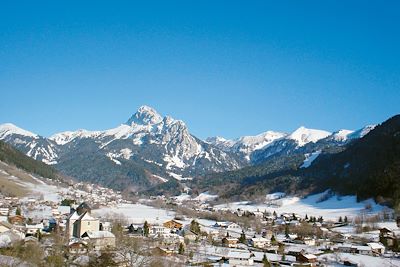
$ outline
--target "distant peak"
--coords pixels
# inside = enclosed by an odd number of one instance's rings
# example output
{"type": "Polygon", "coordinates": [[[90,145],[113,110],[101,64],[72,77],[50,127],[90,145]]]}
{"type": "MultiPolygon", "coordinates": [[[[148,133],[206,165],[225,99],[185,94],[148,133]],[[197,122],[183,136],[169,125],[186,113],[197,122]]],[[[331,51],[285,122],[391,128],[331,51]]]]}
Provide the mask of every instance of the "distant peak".
{"type": "Polygon", "coordinates": [[[301,126],[288,136],[289,139],[295,140],[298,144],[300,146],[302,146],[310,142],[314,143],[321,139],[325,138],[330,135],[331,135],[331,133],[323,130],[311,129],[301,126]]]}
{"type": "Polygon", "coordinates": [[[127,122],[128,125],[136,124],[147,125],[154,124],[158,123],[162,121],[162,117],[156,110],[151,107],[144,105],[140,107],[139,108],[134,115],[133,114],[127,122]]]}
{"type": "Polygon", "coordinates": [[[37,138],[38,136],[38,135],[23,129],[11,123],[5,123],[0,125],[0,139],[4,138],[9,135],[15,134],[19,135],[32,137],[37,138]]]}

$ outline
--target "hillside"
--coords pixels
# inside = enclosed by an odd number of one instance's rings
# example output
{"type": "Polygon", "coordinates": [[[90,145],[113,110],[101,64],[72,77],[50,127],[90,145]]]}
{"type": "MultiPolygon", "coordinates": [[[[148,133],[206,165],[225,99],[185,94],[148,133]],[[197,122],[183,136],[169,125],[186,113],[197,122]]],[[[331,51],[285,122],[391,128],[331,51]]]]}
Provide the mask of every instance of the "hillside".
{"type": "Polygon", "coordinates": [[[296,153],[286,154],[276,154],[263,163],[234,171],[209,175],[193,180],[189,185],[197,191],[210,190],[224,198],[256,199],[261,198],[267,193],[277,191],[303,195],[320,192],[330,189],[344,195],[357,195],[358,199],[364,199],[373,197],[379,201],[392,205],[397,205],[400,198],[400,115],[396,115],[375,128],[361,138],[353,139],[349,142],[340,146],[332,146],[332,143],[325,138],[305,146],[296,153]]]}
{"type": "Polygon", "coordinates": [[[31,189],[42,183],[36,178],[33,176],[38,176],[53,179],[61,180],[62,178],[55,169],[39,161],[37,161],[23,154],[4,142],[0,141],[0,193],[6,196],[14,196],[23,197],[33,193],[31,189]]]}
{"type": "Polygon", "coordinates": [[[40,161],[35,160],[25,155],[11,146],[0,140],[0,161],[9,164],[16,166],[18,168],[30,173],[36,174],[43,177],[54,179],[58,177],[57,171],[52,167],[40,161]]]}
{"type": "Polygon", "coordinates": [[[315,185],[317,189],[331,188],[342,194],[356,194],[361,200],[370,197],[374,197],[381,201],[385,201],[397,205],[400,199],[400,115],[396,115],[378,126],[363,138],[352,143],[348,146],[346,150],[336,154],[319,157],[313,165],[303,173],[305,184],[309,183],[315,185]]]}

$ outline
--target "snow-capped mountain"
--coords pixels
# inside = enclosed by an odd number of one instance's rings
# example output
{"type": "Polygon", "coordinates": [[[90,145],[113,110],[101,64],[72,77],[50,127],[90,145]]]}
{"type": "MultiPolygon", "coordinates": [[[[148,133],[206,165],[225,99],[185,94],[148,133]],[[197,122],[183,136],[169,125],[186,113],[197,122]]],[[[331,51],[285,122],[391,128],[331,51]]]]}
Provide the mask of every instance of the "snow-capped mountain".
{"type": "Polygon", "coordinates": [[[167,180],[173,178],[180,180],[187,180],[199,175],[210,173],[235,170],[245,166],[258,164],[266,161],[272,157],[302,155],[306,158],[314,153],[324,154],[326,149],[336,147],[340,149],[349,142],[362,137],[372,130],[375,126],[367,126],[357,131],[342,130],[332,133],[325,131],[301,127],[289,134],[272,131],[267,131],[255,136],[246,136],[231,140],[220,137],[209,138],[204,142],[191,134],[183,121],[174,119],[168,116],[163,117],[153,108],[146,106],[142,106],[124,123],[114,128],[100,131],[90,131],[82,129],[75,131],[68,131],[55,134],[48,138],[22,129],[10,123],[0,125],[0,139],[12,145],[30,157],[52,165],[65,174],[84,180],[102,183],[111,186],[121,188],[134,185],[135,188],[142,189],[167,180]]]}
{"type": "Polygon", "coordinates": [[[152,108],[147,106],[142,106],[129,118],[127,122],[115,128],[102,131],[92,131],[82,130],[61,132],[53,135],[49,138],[42,137],[19,128],[10,124],[4,124],[0,126],[0,138],[16,147],[25,154],[48,164],[52,164],[66,174],[86,180],[91,180],[106,176],[111,180],[115,177],[135,176],[140,175],[148,177],[162,177],[158,181],[166,181],[162,179],[173,177],[178,179],[211,172],[218,172],[237,169],[244,166],[244,161],[234,154],[222,150],[191,135],[187,127],[183,121],[174,119],[168,116],[163,117],[152,108]],[[99,167],[93,161],[101,159],[103,165],[109,166],[107,172],[101,172],[99,167]],[[132,169],[136,169],[136,173],[130,173],[132,169]],[[85,163],[91,157],[92,162],[85,163]]]}
{"type": "Polygon", "coordinates": [[[302,126],[300,127],[290,134],[282,133],[283,132],[268,131],[255,136],[247,136],[241,137],[235,140],[229,140],[219,137],[208,138],[206,141],[216,146],[225,151],[234,152],[239,154],[245,158],[248,162],[255,163],[259,163],[276,154],[286,152],[284,153],[289,153],[304,146],[309,143],[314,143],[331,135],[331,133],[326,131],[306,128],[302,126]]]}
{"type": "Polygon", "coordinates": [[[270,144],[275,141],[283,138],[288,135],[285,133],[270,131],[268,131],[255,136],[246,136],[233,140],[228,140],[221,137],[215,137],[207,138],[205,142],[212,144],[225,151],[234,152],[239,154],[244,157],[248,161],[250,161],[250,156],[254,151],[259,150],[264,148],[270,144]]]}
{"type": "Polygon", "coordinates": [[[255,136],[246,136],[233,140],[226,139],[222,137],[210,137],[205,141],[216,146],[222,150],[232,152],[238,154],[251,164],[259,164],[274,156],[296,154],[301,154],[308,155],[314,153],[323,151],[325,147],[338,146],[343,146],[352,140],[357,139],[362,137],[375,127],[373,124],[356,131],[346,130],[342,130],[332,133],[323,130],[311,129],[302,126],[289,134],[279,132],[269,131],[263,133],[255,136]]]}
{"type": "Polygon", "coordinates": [[[311,142],[314,143],[324,138],[328,137],[331,133],[326,131],[306,128],[303,126],[301,126],[287,137],[287,139],[290,139],[295,141],[299,147],[301,147],[311,142]]]}

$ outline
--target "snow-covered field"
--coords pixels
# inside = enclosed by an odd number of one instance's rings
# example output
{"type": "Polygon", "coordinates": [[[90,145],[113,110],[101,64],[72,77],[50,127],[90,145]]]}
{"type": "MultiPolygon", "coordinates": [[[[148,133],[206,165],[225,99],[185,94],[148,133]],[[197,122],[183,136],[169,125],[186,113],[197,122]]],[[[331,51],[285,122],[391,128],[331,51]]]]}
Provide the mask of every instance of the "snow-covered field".
{"type": "Polygon", "coordinates": [[[346,260],[358,264],[358,266],[372,267],[385,266],[393,266],[400,267],[400,259],[392,258],[375,257],[357,254],[343,253],[336,254],[327,254],[319,256],[318,259],[322,261],[326,266],[345,266],[343,265],[339,265],[335,262],[337,258],[342,262],[346,260]]]}
{"type": "Polygon", "coordinates": [[[105,207],[91,211],[95,216],[102,217],[107,217],[114,214],[118,214],[119,217],[123,217],[127,219],[129,223],[143,223],[146,219],[150,223],[162,223],[167,220],[174,218],[176,212],[156,208],[149,206],[141,204],[121,204],[114,207],[105,207]]]}
{"type": "Polygon", "coordinates": [[[267,195],[268,200],[274,199],[274,201],[268,201],[268,204],[254,204],[247,202],[237,202],[219,205],[214,208],[219,209],[225,209],[236,210],[238,209],[252,211],[268,211],[272,212],[275,211],[279,214],[284,213],[296,213],[305,216],[305,215],[318,217],[321,216],[325,219],[337,220],[341,216],[346,216],[351,218],[359,214],[363,209],[365,212],[365,205],[370,204],[372,208],[370,212],[375,213],[381,212],[384,208],[383,206],[377,204],[372,200],[368,200],[360,202],[357,202],[355,196],[333,196],[324,201],[320,201],[325,193],[321,193],[319,194],[311,195],[305,198],[294,197],[288,196],[276,199],[277,194],[267,195]]]}

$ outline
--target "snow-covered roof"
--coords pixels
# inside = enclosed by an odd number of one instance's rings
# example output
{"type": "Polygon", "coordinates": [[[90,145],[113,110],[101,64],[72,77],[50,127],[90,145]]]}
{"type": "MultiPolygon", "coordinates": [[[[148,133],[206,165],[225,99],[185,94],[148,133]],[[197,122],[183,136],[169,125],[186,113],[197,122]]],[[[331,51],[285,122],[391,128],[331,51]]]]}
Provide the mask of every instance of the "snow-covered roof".
{"type": "Polygon", "coordinates": [[[86,234],[90,239],[108,238],[115,238],[115,235],[112,233],[108,231],[87,231],[86,234]]]}
{"type": "Polygon", "coordinates": [[[373,242],[369,243],[367,243],[368,246],[372,248],[370,249],[385,249],[385,248],[382,244],[373,242]]]}
{"type": "Polygon", "coordinates": [[[227,256],[228,258],[245,259],[250,259],[252,257],[252,253],[246,250],[230,250],[227,256]]]}
{"type": "Polygon", "coordinates": [[[250,239],[254,242],[266,242],[270,241],[266,238],[260,237],[257,237],[250,239]]]}
{"type": "Polygon", "coordinates": [[[304,257],[310,260],[312,259],[316,259],[317,257],[315,255],[311,254],[303,254],[304,257]]]}
{"type": "Polygon", "coordinates": [[[73,212],[73,213],[69,215],[68,219],[71,220],[78,220],[80,217],[76,211],[73,212]]]}
{"type": "Polygon", "coordinates": [[[94,221],[98,219],[92,217],[89,213],[90,212],[86,212],[82,214],[79,219],[81,221],[94,221]]]}

